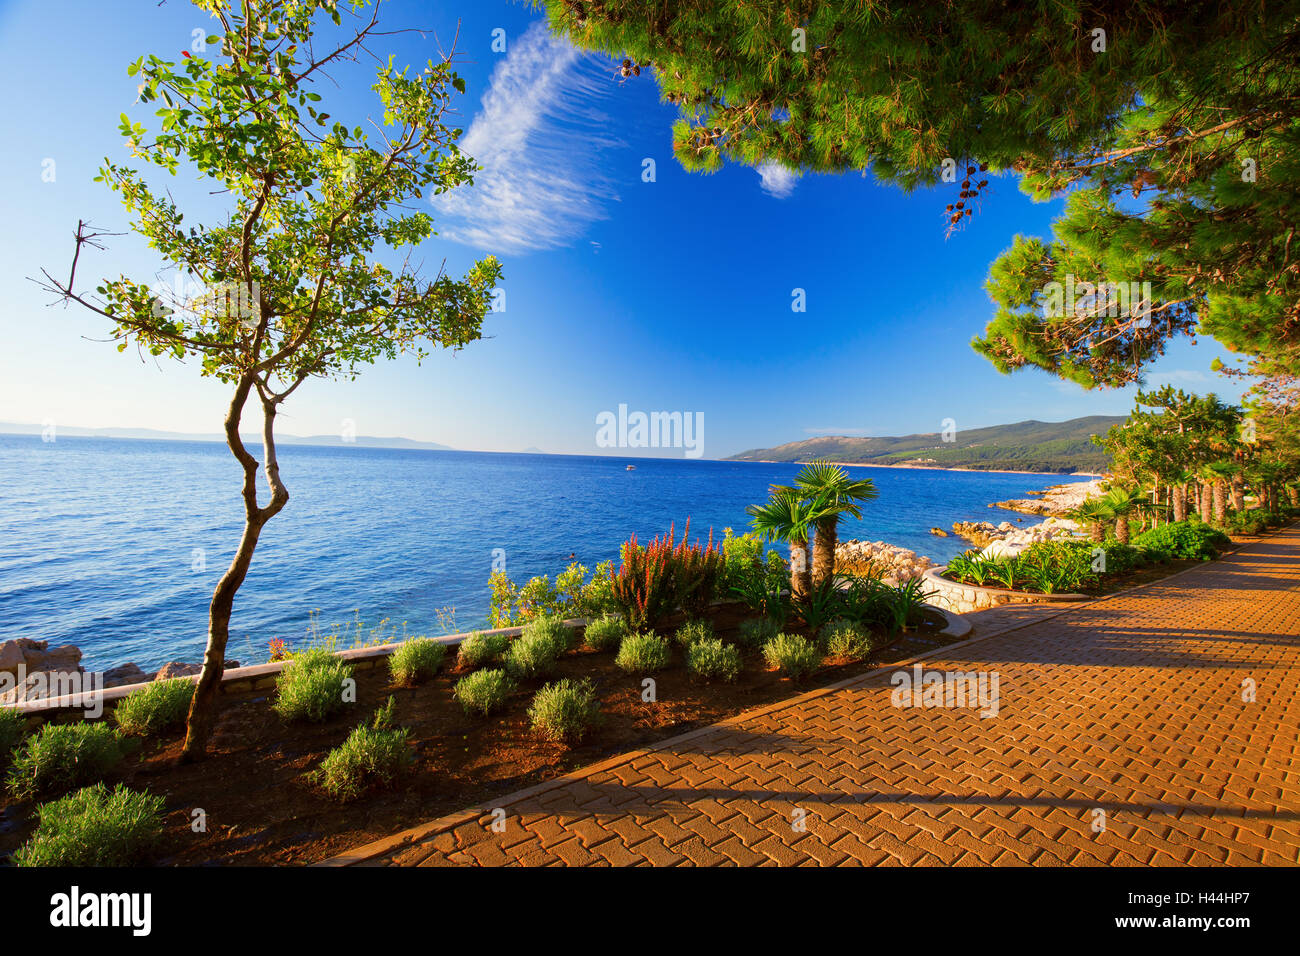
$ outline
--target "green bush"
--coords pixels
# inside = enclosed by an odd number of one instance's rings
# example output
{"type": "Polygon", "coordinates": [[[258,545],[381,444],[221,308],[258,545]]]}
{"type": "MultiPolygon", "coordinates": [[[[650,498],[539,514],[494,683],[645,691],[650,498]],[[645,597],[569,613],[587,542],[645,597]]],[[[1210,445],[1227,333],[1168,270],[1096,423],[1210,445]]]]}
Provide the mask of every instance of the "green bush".
{"type": "Polygon", "coordinates": [[[575,628],[568,627],[564,623],[564,618],[560,616],[542,616],[531,621],[523,627],[521,638],[541,637],[564,650],[569,650],[575,645],[577,632],[575,628]]]}
{"type": "Polygon", "coordinates": [[[510,646],[510,640],[506,635],[475,632],[464,639],[458,648],[458,662],[461,667],[471,669],[490,664],[501,663],[510,646]]]}
{"type": "Polygon", "coordinates": [[[737,642],[744,646],[752,648],[760,648],[780,633],[780,627],[775,621],[766,617],[745,619],[741,622],[737,642]]]}
{"type": "Polygon", "coordinates": [[[516,685],[503,669],[485,669],[473,673],[460,680],[455,686],[454,695],[468,714],[487,715],[503,706],[514,691],[516,685]]]}
{"type": "Polygon", "coordinates": [[[651,634],[638,634],[624,637],[614,663],[627,673],[646,673],[660,670],[668,666],[670,655],[670,646],[664,638],[651,634]]]}
{"type": "Polygon", "coordinates": [[[782,633],[769,640],[763,647],[764,657],[768,664],[776,668],[782,673],[797,680],[814,671],[821,664],[821,655],[816,646],[800,636],[782,633]]]}
{"type": "Polygon", "coordinates": [[[627,633],[627,624],[619,615],[606,615],[588,623],[586,628],[584,638],[586,645],[597,651],[607,651],[616,650],[627,633]]]}
{"type": "Polygon", "coordinates": [[[8,708],[0,708],[0,768],[6,763],[10,753],[21,741],[25,733],[26,718],[18,711],[8,708]]]}
{"type": "Polygon", "coordinates": [[[1126,573],[1149,563],[1150,559],[1147,553],[1142,549],[1129,544],[1122,544],[1113,540],[1107,540],[1103,546],[1105,554],[1105,574],[1109,575],[1126,573]]]}
{"type": "Polygon", "coordinates": [[[1132,545],[1155,552],[1167,554],[1175,558],[1208,560],[1218,557],[1220,553],[1231,546],[1231,541],[1223,532],[1202,522],[1184,521],[1162,525],[1142,532],[1132,537],[1132,545]]]}
{"type": "Polygon", "coordinates": [[[391,678],[399,685],[412,686],[435,675],[445,657],[447,646],[441,642],[425,637],[421,637],[402,643],[388,659],[391,678]]]}
{"type": "Polygon", "coordinates": [[[119,786],[110,791],[100,783],[37,807],[38,823],[31,838],[14,853],[13,861],[19,867],[122,867],[141,862],[160,844],[163,834],[163,798],[119,786]]]}
{"type": "Polygon", "coordinates": [[[591,681],[564,679],[544,686],[535,695],[528,714],[533,729],[547,738],[561,742],[576,743],[600,720],[600,710],[591,681]]]}
{"type": "Polygon", "coordinates": [[[123,754],[121,738],[104,722],[78,722],[69,724],[47,724],[25,740],[15,752],[7,778],[8,789],[18,800],[58,793],[95,783],[121,761],[123,754]]]}
{"type": "Polygon", "coordinates": [[[687,648],[687,669],[705,681],[720,680],[730,682],[736,680],[742,669],[741,652],[735,647],[724,645],[721,640],[714,638],[707,638],[690,643],[687,648]]]}
{"type": "Polygon", "coordinates": [[[857,661],[869,658],[873,648],[874,641],[870,633],[854,622],[845,620],[838,620],[827,626],[821,636],[827,657],[847,661],[857,661]]]}
{"type": "Polygon", "coordinates": [[[1047,593],[1069,593],[1078,592],[1095,584],[1097,580],[1097,572],[1093,570],[1095,544],[1085,541],[1045,541],[1032,544],[1020,555],[1020,563],[1024,570],[1026,589],[1047,593]]]}
{"type": "Polygon", "coordinates": [[[271,708],[285,720],[294,721],[322,722],[345,708],[350,702],[345,699],[345,690],[354,670],[351,666],[325,649],[317,648],[295,655],[276,680],[277,698],[271,708]]]}
{"type": "Polygon", "coordinates": [[[154,681],[137,691],[133,692],[119,702],[112,717],[125,735],[150,736],[183,724],[186,719],[195,688],[195,682],[184,678],[175,678],[161,681],[154,681]]]}
{"type": "Polygon", "coordinates": [[[702,640],[710,640],[715,637],[714,630],[711,624],[704,620],[692,620],[679,627],[675,634],[675,640],[685,649],[702,640]]]}
{"type": "Polygon", "coordinates": [[[373,786],[391,784],[414,760],[407,743],[411,732],[409,728],[393,727],[395,700],[390,695],[386,706],[377,710],[370,724],[358,726],[340,746],[330,751],[318,768],[307,775],[308,779],[336,799],[343,801],[355,799],[373,786]]]}
{"type": "Polygon", "coordinates": [[[517,680],[530,679],[545,675],[553,671],[557,659],[567,648],[568,635],[548,628],[540,628],[530,631],[526,628],[523,634],[511,644],[505,659],[505,666],[510,676],[517,680]]]}

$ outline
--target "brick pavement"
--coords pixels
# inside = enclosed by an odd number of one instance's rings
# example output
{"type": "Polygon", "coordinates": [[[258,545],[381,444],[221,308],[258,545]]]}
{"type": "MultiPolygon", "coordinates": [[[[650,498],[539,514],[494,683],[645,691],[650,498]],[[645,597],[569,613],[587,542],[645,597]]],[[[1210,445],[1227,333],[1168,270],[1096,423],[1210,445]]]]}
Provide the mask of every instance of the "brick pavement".
{"type": "Polygon", "coordinates": [[[1224,559],[1139,588],[1050,615],[976,618],[976,637],[916,659],[928,670],[998,673],[999,715],[984,719],[975,708],[892,706],[890,678],[898,665],[733,718],[501,799],[505,831],[495,833],[489,806],[436,820],[326,862],[351,865],[1025,865],[1294,865],[1300,862],[1300,701],[1300,525],[1258,541],[1224,559]]]}

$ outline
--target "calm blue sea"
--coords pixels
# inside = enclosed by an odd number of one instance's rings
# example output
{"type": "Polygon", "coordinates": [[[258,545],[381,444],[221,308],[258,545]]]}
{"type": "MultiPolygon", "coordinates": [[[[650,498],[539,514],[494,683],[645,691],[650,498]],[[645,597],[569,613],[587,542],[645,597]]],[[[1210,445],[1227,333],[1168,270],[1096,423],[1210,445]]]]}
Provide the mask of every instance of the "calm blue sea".
{"type": "MultiPolygon", "coordinates": [[[[304,639],[314,610],[323,626],[352,620],[406,622],[410,633],[442,633],[437,610],[453,606],[461,630],[485,623],[494,548],[504,550],[507,572],[516,580],[564,569],[571,554],[589,566],[618,555],[619,545],[634,531],[642,541],[691,516],[693,533],[746,527],[745,505],[764,499],[769,484],[791,480],[795,465],[299,446],[281,448],[281,470],[293,498],[285,510],[268,524],[235,607],[230,656],[249,662],[265,661],[269,639],[304,639]]],[[[0,640],[24,637],[81,646],[87,667],[102,668],[132,660],[144,667],[202,658],[209,594],[233,553],[241,527],[240,471],[224,444],[62,437],[48,444],[36,436],[0,436],[0,640]]],[[[881,497],[841,530],[841,538],[884,539],[941,560],[959,552],[963,542],[929,535],[932,526],[1005,517],[986,505],[1064,480],[1053,476],[880,469],[853,469],[874,479],[881,497]]]]}

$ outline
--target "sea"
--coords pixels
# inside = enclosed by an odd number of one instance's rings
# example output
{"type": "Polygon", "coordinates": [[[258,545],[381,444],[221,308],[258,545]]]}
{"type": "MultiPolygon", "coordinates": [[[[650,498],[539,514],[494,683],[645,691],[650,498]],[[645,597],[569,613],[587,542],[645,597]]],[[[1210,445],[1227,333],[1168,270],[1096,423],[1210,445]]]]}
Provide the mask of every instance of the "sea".
{"type": "MultiPolygon", "coordinates": [[[[264,529],[247,578],[236,599],[228,656],[247,664],[264,662],[272,639],[299,647],[315,633],[433,635],[485,626],[489,608],[488,576],[498,566],[519,583],[538,574],[554,575],[574,560],[589,566],[618,557],[620,545],[634,534],[643,542],[675,525],[679,536],[689,518],[692,539],[747,529],[746,505],[765,500],[770,484],[790,482],[799,466],[792,464],[287,445],[277,450],[291,501],[264,529]]],[[[98,670],[131,661],[148,670],[172,660],[201,661],[210,593],[232,557],[242,528],[241,470],[224,444],[210,442],[0,435],[0,640],[27,638],[81,647],[84,667],[98,670]]],[[[854,474],[874,480],[880,497],[864,505],[862,519],[842,522],[840,539],[884,540],[942,561],[967,547],[961,539],[929,534],[961,520],[1018,520],[988,504],[1082,477],[855,466],[854,474]]]]}

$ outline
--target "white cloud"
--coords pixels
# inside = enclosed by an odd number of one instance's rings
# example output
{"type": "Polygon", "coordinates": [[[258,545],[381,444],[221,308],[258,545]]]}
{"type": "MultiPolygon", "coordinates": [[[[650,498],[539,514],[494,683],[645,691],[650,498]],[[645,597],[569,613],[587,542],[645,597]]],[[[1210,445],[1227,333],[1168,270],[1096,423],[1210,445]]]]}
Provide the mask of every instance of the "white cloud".
{"type": "Polygon", "coordinates": [[[799,174],[778,163],[769,162],[758,165],[756,169],[759,175],[761,188],[770,195],[779,198],[786,198],[792,193],[797,183],[799,174]]]}
{"type": "Polygon", "coordinates": [[[602,149],[618,144],[600,133],[604,116],[591,108],[592,99],[609,87],[609,78],[587,57],[566,41],[554,38],[541,21],[513,41],[503,61],[494,70],[480,108],[459,144],[484,168],[475,175],[475,184],[430,198],[441,236],[490,252],[515,253],[565,246],[577,239],[591,222],[606,218],[604,203],[618,198],[599,170],[596,157],[602,149]]]}

